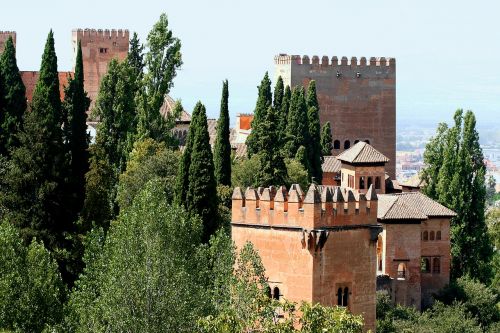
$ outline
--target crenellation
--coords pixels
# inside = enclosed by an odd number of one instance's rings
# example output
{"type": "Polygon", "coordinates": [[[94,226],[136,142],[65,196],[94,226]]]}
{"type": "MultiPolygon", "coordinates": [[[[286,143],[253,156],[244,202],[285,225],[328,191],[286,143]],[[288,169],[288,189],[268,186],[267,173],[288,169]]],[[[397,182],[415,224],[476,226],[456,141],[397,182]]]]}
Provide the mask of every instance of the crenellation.
{"type": "Polygon", "coordinates": [[[308,65],[310,64],[310,60],[309,56],[305,55],[302,58],[302,65],[306,64],[308,65]]]}
{"type": "Polygon", "coordinates": [[[281,54],[274,57],[275,64],[280,65],[292,64],[301,65],[312,65],[326,67],[331,66],[336,67],[340,66],[363,67],[367,66],[382,67],[394,67],[396,63],[395,58],[387,57],[370,57],[368,62],[366,57],[361,57],[358,59],[355,55],[350,58],[343,56],[340,59],[336,56],[332,56],[331,61],[330,61],[328,56],[325,55],[320,58],[316,55],[311,56],[305,55],[291,55],[281,54]]]}
{"type": "Polygon", "coordinates": [[[323,57],[322,55],[321,64],[323,66],[329,66],[329,60],[328,56],[324,55],[323,57]]]}
{"type": "Polygon", "coordinates": [[[348,58],[345,56],[344,55],[341,59],[341,66],[348,66],[348,58]]]}
{"type": "Polygon", "coordinates": [[[315,65],[319,65],[319,57],[316,55],[315,54],[312,58],[312,64],[315,65]]]}

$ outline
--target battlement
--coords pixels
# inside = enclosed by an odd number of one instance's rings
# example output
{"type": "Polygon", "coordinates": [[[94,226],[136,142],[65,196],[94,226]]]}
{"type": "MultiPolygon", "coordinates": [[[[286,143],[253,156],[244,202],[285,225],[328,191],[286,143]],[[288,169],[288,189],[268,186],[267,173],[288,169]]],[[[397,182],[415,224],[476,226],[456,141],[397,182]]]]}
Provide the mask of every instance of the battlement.
{"type": "Polygon", "coordinates": [[[73,29],[72,31],[73,35],[83,39],[86,38],[106,38],[110,39],[114,38],[116,39],[118,38],[129,39],[129,29],[91,29],[87,28],[85,29],[73,29]]]}
{"type": "Polygon", "coordinates": [[[12,37],[14,45],[15,47],[16,45],[16,32],[14,31],[0,31],[0,53],[3,52],[5,45],[10,35],[12,37]]]}
{"type": "Polygon", "coordinates": [[[330,60],[328,56],[322,56],[320,61],[319,56],[315,55],[310,58],[308,55],[296,55],[278,54],[274,59],[276,65],[288,64],[303,65],[314,65],[324,67],[328,66],[337,67],[345,66],[354,67],[365,67],[369,66],[382,67],[386,66],[395,67],[396,63],[395,58],[375,57],[370,57],[368,61],[366,57],[361,57],[358,61],[357,57],[352,57],[349,59],[345,56],[341,57],[340,62],[338,56],[333,56],[330,60]]]}
{"type": "Polygon", "coordinates": [[[293,184],[288,192],[285,186],[264,188],[248,188],[245,192],[239,187],[235,187],[232,198],[232,223],[268,226],[276,226],[292,228],[312,229],[367,225],[377,224],[377,210],[378,202],[375,190],[372,185],[366,194],[361,194],[348,188],[311,185],[305,194],[298,184],[293,184]]]}

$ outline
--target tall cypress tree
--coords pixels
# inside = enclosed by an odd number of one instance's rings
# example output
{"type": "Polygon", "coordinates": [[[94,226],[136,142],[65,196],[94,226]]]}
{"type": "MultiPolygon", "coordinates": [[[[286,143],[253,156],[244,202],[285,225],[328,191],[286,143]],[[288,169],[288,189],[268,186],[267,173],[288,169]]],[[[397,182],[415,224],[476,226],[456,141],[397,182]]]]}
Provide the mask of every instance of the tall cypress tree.
{"type": "Polygon", "coordinates": [[[438,196],[437,187],[439,179],[439,171],[443,165],[444,153],[448,131],[448,125],[445,123],[439,123],[436,134],[428,143],[424,152],[424,161],[426,161],[426,168],[422,170],[421,177],[425,185],[422,190],[429,197],[437,199],[438,196]]]}
{"type": "Polygon", "coordinates": [[[321,149],[321,153],[322,157],[331,155],[332,145],[332,135],[330,123],[328,120],[323,126],[321,130],[321,137],[320,141],[321,149]]]}
{"type": "Polygon", "coordinates": [[[267,187],[272,185],[279,186],[287,183],[287,169],[279,147],[279,142],[276,138],[277,132],[277,117],[273,108],[269,107],[266,113],[266,116],[262,124],[262,136],[261,138],[263,146],[267,148],[259,152],[261,167],[258,176],[259,182],[259,186],[263,186],[267,187]]]}
{"type": "Polygon", "coordinates": [[[289,112],[288,114],[285,138],[286,141],[284,145],[284,156],[290,158],[294,158],[298,150],[301,145],[307,147],[309,143],[309,127],[307,113],[307,108],[305,100],[304,87],[295,87],[292,94],[289,112]]]}
{"type": "Polygon", "coordinates": [[[214,153],[215,154],[214,158],[215,176],[217,183],[221,185],[231,185],[231,147],[229,139],[230,134],[229,125],[229,121],[228,98],[229,94],[228,89],[228,82],[226,79],[223,83],[222,97],[221,101],[220,114],[217,124],[217,130],[214,153]]]}
{"type": "Polygon", "coordinates": [[[145,47],[141,44],[136,32],[134,32],[131,40],[130,41],[130,45],[128,54],[127,61],[132,69],[132,72],[138,82],[143,78],[144,61],[144,56],[143,52],[145,47]]]}
{"type": "MultiPolygon", "coordinates": [[[[295,160],[297,160],[304,168],[308,173],[309,177],[311,174],[311,168],[310,164],[309,159],[306,148],[302,145],[301,145],[297,151],[296,155],[295,156],[295,160]]],[[[308,179],[308,181],[311,181],[311,179],[308,179]]]]}
{"type": "Polygon", "coordinates": [[[319,105],[316,92],[316,84],[314,80],[309,82],[307,94],[308,120],[309,139],[309,143],[306,147],[308,150],[308,154],[310,161],[312,176],[317,183],[321,183],[322,179],[322,170],[321,165],[322,161],[321,146],[321,128],[319,116],[319,105]]]}
{"type": "Polygon", "coordinates": [[[24,86],[17,64],[14,43],[10,35],[5,45],[4,51],[0,57],[0,76],[2,77],[4,85],[3,95],[4,107],[4,113],[3,120],[0,124],[1,128],[0,132],[0,149],[5,151],[18,146],[17,133],[22,130],[23,116],[27,107],[25,86],[24,86]]]}
{"type": "Polygon", "coordinates": [[[70,81],[68,86],[65,91],[65,95],[64,104],[65,112],[68,116],[68,130],[66,131],[70,161],[70,180],[69,178],[70,187],[74,195],[74,212],[77,213],[81,210],[85,196],[85,175],[89,169],[89,154],[88,150],[89,144],[89,140],[86,123],[87,117],[87,111],[90,105],[90,100],[84,90],[84,77],[81,44],[79,41],[78,46],[74,77],[70,81]]]}
{"type": "Polygon", "coordinates": [[[284,95],[284,85],[283,80],[281,76],[279,76],[276,83],[274,90],[273,101],[273,107],[275,111],[277,113],[281,111],[281,107],[284,95]]]}
{"type": "Polygon", "coordinates": [[[191,161],[189,168],[188,187],[186,198],[188,212],[199,215],[203,221],[204,227],[204,241],[207,242],[212,234],[214,234],[218,227],[217,210],[218,205],[216,183],[214,175],[213,157],[209,140],[208,126],[205,107],[199,102],[199,112],[195,128],[193,128],[192,142],[191,161]]]}
{"type": "Polygon", "coordinates": [[[66,163],[62,137],[61,122],[61,106],[57,65],[57,59],[55,51],[53,34],[50,30],[42,58],[39,80],[36,85],[33,96],[31,110],[25,116],[24,129],[19,134],[19,147],[13,151],[11,165],[5,177],[8,188],[0,198],[0,204],[6,209],[8,219],[18,227],[24,239],[28,241],[33,237],[42,240],[52,250],[64,240],[63,233],[71,228],[67,219],[68,208],[63,205],[66,163]]]}
{"type": "Polygon", "coordinates": [[[280,144],[282,147],[285,141],[287,120],[291,99],[291,91],[290,86],[286,86],[283,96],[280,109],[276,109],[278,121],[278,129],[280,144]]]}
{"type": "Polygon", "coordinates": [[[264,149],[262,142],[262,124],[266,116],[267,109],[272,105],[272,100],[271,83],[267,71],[264,77],[261,82],[260,86],[258,88],[258,97],[254,113],[254,117],[251,126],[252,130],[246,141],[249,157],[257,153],[264,149]]]}

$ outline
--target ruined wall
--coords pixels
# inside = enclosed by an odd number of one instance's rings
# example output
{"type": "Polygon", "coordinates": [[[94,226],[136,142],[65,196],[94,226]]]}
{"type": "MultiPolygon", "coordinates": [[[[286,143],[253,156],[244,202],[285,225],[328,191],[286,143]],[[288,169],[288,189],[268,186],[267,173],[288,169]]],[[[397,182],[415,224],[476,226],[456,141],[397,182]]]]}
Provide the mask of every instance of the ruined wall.
{"type": "Polygon", "coordinates": [[[421,249],[420,232],[421,228],[420,221],[416,221],[413,223],[383,223],[384,232],[382,233],[384,245],[383,273],[389,276],[393,279],[393,293],[394,297],[393,301],[398,304],[415,307],[417,309],[421,309],[421,274],[420,269],[421,249]],[[398,270],[402,264],[405,268],[405,272],[404,277],[398,270]]]}
{"type": "Polygon", "coordinates": [[[244,194],[240,188],[234,189],[232,205],[232,237],[238,249],[248,241],[252,242],[262,258],[271,289],[279,288],[280,296],[292,301],[298,302],[302,301],[319,302],[325,305],[338,305],[338,288],[348,288],[348,308],[354,313],[364,315],[366,329],[375,329],[376,252],[375,245],[380,227],[376,225],[377,200],[366,200],[365,196],[343,189],[337,188],[333,190],[324,186],[321,193],[313,184],[306,194],[295,184],[289,191],[282,187],[278,189],[272,188],[247,189],[244,194]]]}
{"type": "Polygon", "coordinates": [[[422,258],[430,258],[430,263],[429,272],[421,272],[422,298],[422,305],[426,307],[432,304],[432,294],[437,292],[450,282],[450,277],[451,252],[450,243],[450,218],[430,218],[422,223],[421,228],[422,235],[421,248],[421,254],[422,258]],[[427,240],[424,240],[423,233],[427,231],[427,240]],[[441,233],[439,239],[437,236],[438,231],[441,233]],[[435,267],[437,263],[440,267],[435,267]],[[431,232],[433,232],[433,238],[432,236],[431,232]]]}
{"type": "Polygon", "coordinates": [[[340,64],[337,56],[330,59],[324,55],[321,60],[316,55],[311,59],[307,56],[302,57],[294,55],[280,55],[275,57],[276,78],[281,75],[285,84],[294,87],[300,85],[307,86],[310,80],[315,80],[320,108],[320,118],[322,124],[329,120],[332,126],[333,140],[340,140],[340,148],[332,151],[332,155],[337,155],[344,150],[344,143],[349,140],[351,147],[356,140],[368,140],[370,144],[390,159],[385,169],[391,177],[395,179],[396,145],[396,63],[394,58],[370,58],[368,62],[364,57],[359,60],[353,56],[349,62],[346,57],[342,57],[340,64]]]}
{"type": "Polygon", "coordinates": [[[100,81],[107,72],[109,62],[114,58],[120,60],[124,60],[127,55],[129,47],[129,31],[127,30],[78,29],[72,31],[72,39],[74,55],[73,67],[75,63],[77,46],[79,41],[81,41],[83,61],[85,85],[85,89],[91,99],[93,105],[96,99],[99,87],[100,81]]]}
{"type": "Polygon", "coordinates": [[[0,53],[2,53],[4,49],[6,41],[8,40],[9,36],[12,36],[14,44],[15,47],[16,45],[16,32],[14,31],[0,31],[0,53]]]}

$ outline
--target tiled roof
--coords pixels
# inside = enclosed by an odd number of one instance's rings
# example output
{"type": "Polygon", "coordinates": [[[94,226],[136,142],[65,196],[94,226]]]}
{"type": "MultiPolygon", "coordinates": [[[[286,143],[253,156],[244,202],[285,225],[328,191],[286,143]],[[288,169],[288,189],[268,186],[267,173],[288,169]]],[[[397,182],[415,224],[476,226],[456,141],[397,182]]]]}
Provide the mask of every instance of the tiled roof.
{"type": "Polygon", "coordinates": [[[400,184],[403,186],[418,188],[422,187],[424,185],[424,181],[421,179],[419,174],[417,173],[408,179],[400,184]]]}
{"type": "Polygon", "coordinates": [[[322,171],[324,172],[335,173],[339,172],[341,167],[341,162],[335,157],[337,156],[324,156],[324,160],[322,166],[322,171]]]}
{"type": "Polygon", "coordinates": [[[430,217],[452,217],[456,215],[453,211],[435,201],[419,192],[404,192],[406,193],[388,194],[383,194],[378,196],[379,201],[378,212],[378,219],[383,220],[424,220],[430,217]]]}
{"type": "Polygon", "coordinates": [[[231,147],[235,153],[235,157],[238,158],[243,158],[247,156],[247,145],[244,143],[233,143],[232,142],[231,147]]]}
{"type": "Polygon", "coordinates": [[[343,161],[351,163],[385,163],[390,160],[384,155],[367,143],[362,141],[360,141],[350,148],[341,153],[337,157],[337,159],[343,161]]]}
{"type": "MultiPolygon", "coordinates": [[[[175,101],[168,95],[166,95],[164,101],[164,102],[160,109],[160,113],[165,117],[166,115],[171,113],[175,105],[175,101]]],[[[180,116],[176,121],[187,122],[191,121],[191,116],[187,111],[183,110],[180,116]]]]}

